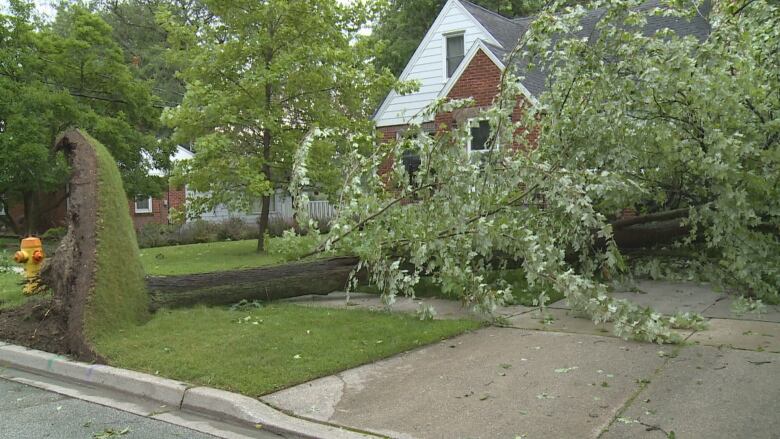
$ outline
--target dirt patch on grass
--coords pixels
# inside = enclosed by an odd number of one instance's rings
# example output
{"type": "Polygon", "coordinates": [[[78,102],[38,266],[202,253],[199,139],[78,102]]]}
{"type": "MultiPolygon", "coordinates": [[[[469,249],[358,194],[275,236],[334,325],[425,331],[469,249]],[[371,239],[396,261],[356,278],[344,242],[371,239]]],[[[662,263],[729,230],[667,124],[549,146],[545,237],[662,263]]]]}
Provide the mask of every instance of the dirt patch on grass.
{"type": "Polygon", "coordinates": [[[0,340],[11,343],[58,354],[64,354],[68,353],[65,318],[57,309],[52,298],[33,299],[18,307],[12,309],[0,310],[0,340]]]}

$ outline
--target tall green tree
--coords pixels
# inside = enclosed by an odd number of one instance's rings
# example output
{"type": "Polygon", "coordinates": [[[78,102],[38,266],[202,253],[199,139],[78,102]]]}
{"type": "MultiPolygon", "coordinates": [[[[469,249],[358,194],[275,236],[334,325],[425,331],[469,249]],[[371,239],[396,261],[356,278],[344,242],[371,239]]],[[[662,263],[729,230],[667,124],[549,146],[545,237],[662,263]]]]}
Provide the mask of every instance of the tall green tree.
{"type": "Polygon", "coordinates": [[[63,188],[68,169],[61,155],[52,150],[56,135],[69,126],[80,126],[108,146],[122,173],[129,194],[154,192],[160,189],[161,182],[148,176],[148,160],[143,152],[165,157],[153,133],[158,125],[160,111],[147,83],[138,80],[133,71],[125,62],[121,50],[112,37],[110,27],[96,15],[77,5],[61,7],[54,22],[49,24],[34,19],[32,3],[21,0],[11,0],[9,13],[0,15],[0,118],[4,122],[0,136],[0,161],[2,165],[0,176],[0,194],[6,213],[2,218],[7,225],[21,232],[8,214],[10,203],[23,202],[25,210],[26,232],[34,231],[37,214],[37,194],[63,188]]]}
{"type": "MultiPolygon", "coordinates": [[[[263,238],[268,227],[271,195],[275,189],[287,186],[293,156],[305,134],[313,129],[330,129],[353,134],[332,142],[318,142],[327,152],[313,167],[333,167],[340,150],[358,148],[362,132],[364,141],[371,138],[370,112],[379,95],[393,80],[391,75],[379,72],[367,61],[372,53],[370,44],[357,33],[373,14],[373,4],[361,2],[345,6],[333,0],[208,0],[203,3],[214,18],[210,25],[198,27],[185,24],[170,27],[171,43],[188,62],[181,75],[188,87],[181,105],[164,113],[164,121],[174,128],[175,141],[195,143],[196,157],[176,170],[177,181],[185,182],[201,195],[189,200],[188,210],[197,214],[223,204],[232,210],[247,211],[260,199],[258,251],[263,251],[263,238]]],[[[170,14],[164,20],[172,22],[170,14]]]]}
{"type": "Polygon", "coordinates": [[[92,5],[96,12],[111,26],[113,36],[122,49],[126,63],[136,69],[138,77],[151,82],[153,93],[158,96],[164,105],[173,107],[180,103],[184,94],[184,82],[175,75],[183,67],[176,64],[176,58],[168,56],[168,32],[157,19],[157,14],[166,10],[178,21],[194,26],[201,26],[207,24],[211,18],[208,10],[197,0],[95,0],[92,5]]]}

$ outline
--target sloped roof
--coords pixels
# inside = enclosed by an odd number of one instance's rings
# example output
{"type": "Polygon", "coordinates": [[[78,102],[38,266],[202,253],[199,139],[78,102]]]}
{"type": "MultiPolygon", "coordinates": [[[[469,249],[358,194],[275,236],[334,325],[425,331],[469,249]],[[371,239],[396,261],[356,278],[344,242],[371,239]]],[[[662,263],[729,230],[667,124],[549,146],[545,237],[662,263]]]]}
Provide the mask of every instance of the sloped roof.
{"type": "MultiPolygon", "coordinates": [[[[527,30],[535,17],[519,17],[511,19],[505,17],[466,0],[458,0],[467,10],[503,47],[487,44],[485,45],[497,57],[506,63],[509,54],[520,38],[527,30]]],[[[691,20],[675,17],[651,16],[647,17],[647,23],[643,29],[643,34],[652,35],[661,30],[667,28],[682,36],[692,35],[703,42],[710,33],[710,26],[706,16],[710,10],[708,4],[700,14],[691,20]]],[[[526,70],[527,60],[522,57],[513,64],[517,74],[523,76],[522,83],[532,95],[537,96],[545,90],[548,84],[549,69],[538,67],[530,71],[526,70]]],[[[582,28],[575,36],[582,37],[588,37],[590,42],[595,40],[595,27],[604,14],[604,8],[590,11],[582,18],[581,24],[582,28]]],[[[659,0],[649,0],[637,8],[641,10],[648,10],[660,6],[659,0]]]]}
{"type": "Polygon", "coordinates": [[[465,9],[505,48],[510,49],[518,40],[521,35],[527,30],[528,26],[524,26],[520,23],[489,10],[483,7],[465,0],[459,1],[465,9]]]}

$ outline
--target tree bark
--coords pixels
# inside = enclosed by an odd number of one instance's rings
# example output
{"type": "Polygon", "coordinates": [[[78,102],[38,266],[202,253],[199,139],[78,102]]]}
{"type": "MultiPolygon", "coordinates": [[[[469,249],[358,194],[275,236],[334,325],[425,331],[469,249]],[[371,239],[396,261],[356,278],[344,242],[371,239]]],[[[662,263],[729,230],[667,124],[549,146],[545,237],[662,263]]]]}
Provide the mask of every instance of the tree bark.
{"type": "Polygon", "coordinates": [[[4,199],[0,198],[0,205],[3,209],[4,215],[0,215],[0,221],[4,223],[8,227],[9,227],[14,234],[18,235],[22,234],[18,224],[15,221],[13,217],[10,212],[10,207],[8,203],[4,199]]]}
{"type": "MultiPolygon", "coordinates": [[[[262,198],[262,203],[260,216],[258,222],[259,233],[257,247],[257,253],[265,252],[264,244],[266,231],[268,230],[270,207],[270,196],[264,195],[262,198]]],[[[271,182],[271,169],[270,165],[272,136],[270,129],[266,127],[263,130],[263,161],[262,170],[267,181],[271,182]]],[[[266,83],[265,87],[266,109],[270,113],[271,105],[271,99],[272,87],[270,83],[266,83]]]]}
{"type": "Polygon", "coordinates": [[[33,233],[35,221],[34,220],[34,205],[33,207],[34,199],[33,192],[23,192],[23,202],[24,218],[25,232],[26,236],[30,236],[33,233]]]}
{"type": "Polygon", "coordinates": [[[688,217],[690,210],[689,208],[682,208],[673,210],[658,212],[650,214],[619,219],[611,222],[613,229],[623,228],[635,225],[681,218],[688,217]]]}
{"type": "Polygon", "coordinates": [[[350,274],[358,262],[356,257],[339,257],[320,261],[286,264],[277,266],[199,274],[173,276],[147,277],[147,288],[152,298],[152,309],[184,307],[200,304],[211,305],[227,305],[236,303],[242,300],[274,300],[312,294],[323,295],[346,287],[350,274]]]}
{"type": "Polygon", "coordinates": [[[97,221],[98,185],[96,152],[87,139],[76,130],[72,130],[63,134],[57,144],[57,148],[64,151],[71,168],[69,203],[67,215],[68,232],[59,245],[55,254],[44,263],[41,274],[44,283],[53,290],[54,311],[64,320],[66,329],[65,343],[69,352],[86,361],[92,361],[100,359],[84,332],[87,305],[95,284],[95,275],[97,264],[96,244],[97,238],[97,221]]]}

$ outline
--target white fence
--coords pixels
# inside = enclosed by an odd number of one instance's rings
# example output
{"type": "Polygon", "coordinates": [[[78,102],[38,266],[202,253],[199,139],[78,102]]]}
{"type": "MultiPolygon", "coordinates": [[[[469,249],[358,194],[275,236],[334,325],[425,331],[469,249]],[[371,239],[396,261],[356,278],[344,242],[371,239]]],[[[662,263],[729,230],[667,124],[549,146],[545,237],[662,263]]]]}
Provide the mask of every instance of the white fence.
{"type": "Polygon", "coordinates": [[[336,215],[336,211],[334,207],[327,201],[310,201],[308,204],[308,208],[309,214],[312,219],[319,220],[329,220],[336,215]]]}
{"type": "MultiPolygon", "coordinates": [[[[203,213],[200,218],[207,221],[219,222],[231,218],[240,218],[246,222],[251,223],[256,222],[260,212],[251,213],[230,211],[224,206],[220,206],[212,212],[203,213]]],[[[281,219],[287,221],[292,221],[294,213],[290,196],[281,192],[277,192],[274,196],[271,206],[270,218],[281,219]]],[[[310,201],[308,205],[309,214],[312,219],[319,221],[328,221],[336,215],[336,209],[326,200],[324,201],[310,201]]]]}

